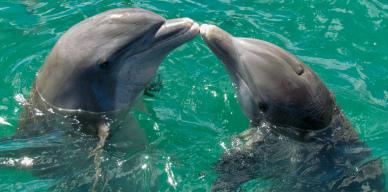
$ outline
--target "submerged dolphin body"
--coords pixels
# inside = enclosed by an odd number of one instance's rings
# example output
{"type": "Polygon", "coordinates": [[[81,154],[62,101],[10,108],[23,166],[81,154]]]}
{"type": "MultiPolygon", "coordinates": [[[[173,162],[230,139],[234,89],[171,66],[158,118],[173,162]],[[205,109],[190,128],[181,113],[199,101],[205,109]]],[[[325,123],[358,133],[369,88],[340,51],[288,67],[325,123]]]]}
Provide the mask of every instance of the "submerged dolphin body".
{"type": "Polygon", "coordinates": [[[251,122],[251,128],[239,135],[236,139],[240,145],[229,155],[225,155],[216,167],[219,175],[213,186],[213,191],[226,191],[235,190],[242,184],[257,177],[268,178],[279,183],[272,186],[271,190],[280,191],[361,191],[365,190],[384,191],[384,177],[381,159],[372,159],[370,150],[359,138],[357,134],[335,103],[335,99],[320,79],[310,68],[297,58],[274,44],[254,39],[234,37],[216,26],[206,24],[201,26],[201,36],[209,47],[223,63],[236,87],[239,102],[242,109],[251,122]]]}
{"type": "MultiPolygon", "coordinates": [[[[110,10],[91,17],[75,25],[65,32],[55,45],[39,72],[31,90],[30,98],[21,117],[20,124],[16,135],[10,140],[2,140],[0,145],[7,146],[18,143],[18,148],[7,150],[5,146],[0,152],[1,158],[13,159],[12,165],[18,164],[29,167],[33,170],[34,175],[50,178],[56,176],[66,177],[63,183],[58,183],[59,190],[71,190],[75,188],[82,191],[91,189],[90,184],[94,182],[92,190],[108,190],[107,182],[115,178],[126,178],[120,183],[128,183],[125,190],[145,190],[136,186],[139,178],[133,173],[125,173],[121,171],[131,171],[132,167],[136,167],[136,160],[127,163],[122,161],[119,156],[110,156],[108,161],[104,163],[101,150],[104,146],[113,149],[109,151],[137,152],[145,148],[147,140],[144,130],[139,127],[128,112],[147,86],[153,79],[164,57],[177,47],[194,38],[199,32],[199,26],[189,18],[172,19],[168,20],[152,12],[141,9],[124,8],[110,10]],[[103,174],[102,168],[116,172],[103,174]],[[26,165],[22,158],[28,158],[30,163],[26,165]]],[[[122,190],[116,182],[115,191],[122,190]]]]}

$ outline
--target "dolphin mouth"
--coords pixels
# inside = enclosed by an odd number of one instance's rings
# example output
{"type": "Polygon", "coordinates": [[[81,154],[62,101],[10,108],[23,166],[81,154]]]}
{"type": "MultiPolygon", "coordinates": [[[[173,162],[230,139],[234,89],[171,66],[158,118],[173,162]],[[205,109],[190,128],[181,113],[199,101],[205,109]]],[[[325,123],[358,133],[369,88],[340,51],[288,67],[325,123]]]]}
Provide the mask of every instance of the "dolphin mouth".
{"type": "Polygon", "coordinates": [[[166,21],[159,29],[155,34],[155,38],[153,43],[159,44],[163,44],[168,43],[175,40],[192,38],[199,33],[199,25],[191,19],[189,18],[177,18],[179,19],[174,19],[166,20],[166,21]]]}
{"type": "Polygon", "coordinates": [[[124,58],[128,58],[132,56],[157,49],[161,49],[167,51],[177,47],[182,44],[194,38],[199,32],[199,25],[190,18],[179,18],[177,19],[173,19],[165,20],[157,26],[159,28],[154,28],[149,31],[148,30],[148,34],[126,45],[122,48],[117,51],[116,52],[114,57],[119,57],[124,55],[124,58]],[[134,52],[128,51],[134,47],[141,47],[138,51],[134,52]],[[163,49],[167,47],[167,49],[163,49]]]}

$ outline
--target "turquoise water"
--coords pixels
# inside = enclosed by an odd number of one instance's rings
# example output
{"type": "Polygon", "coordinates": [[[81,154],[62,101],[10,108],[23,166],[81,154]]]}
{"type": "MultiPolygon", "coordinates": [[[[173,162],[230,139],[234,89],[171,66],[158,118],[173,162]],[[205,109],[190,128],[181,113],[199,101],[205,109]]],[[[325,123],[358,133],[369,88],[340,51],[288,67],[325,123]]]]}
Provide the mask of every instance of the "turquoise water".
{"type": "MultiPolygon", "coordinates": [[[[85,18],[109,9],[121,7],[141,7],[155,12],[167,18],[189,17],[201,23],[215,24],[237,36],[252,37],[272,42],[298,56],[316,71],[336,97],[337,102],[362,138],[373,149],[374,156],[383,158],[386,174],[388,171],[388,3],[373,1],[298,1],[294,2],[262,0],[248,1],[231,1],[227,0],[195,2],[190,0],[172,1],[70,1],[46,2],[35,0],[16,1],[12,0],[0,0],[0,137],[10,136],[14,134],[17,127],[22,101],[28,98],[29,90],[37,72],[54,43],[66,29],[85,18]]],[[[150,144],[144,155],[154,154],[149,163],[153,165],[160,176],[158,180],[160,191],[208,191],[217,174],[211,169],[224,152],[223,145],[229,146],[231,137],[243,131],[248,125],[248,120],[244,117],[236,100],[234,91],[225,70],[199,37],[180,47],[165,59],[159,72],[163,80],[164,87],[154,98],[145,98],[145,104],[153,113],[140,112],[137,116],[142,126],[146,130],[150,144]]],[[[43,191],[48,189],[52,181],[34,177],[28,171],[20,169],[0,169],[0,191],[43,191]]],[[[258,180],[245,185],[246,191],[256,191],[266,184],[258,180]]]]}

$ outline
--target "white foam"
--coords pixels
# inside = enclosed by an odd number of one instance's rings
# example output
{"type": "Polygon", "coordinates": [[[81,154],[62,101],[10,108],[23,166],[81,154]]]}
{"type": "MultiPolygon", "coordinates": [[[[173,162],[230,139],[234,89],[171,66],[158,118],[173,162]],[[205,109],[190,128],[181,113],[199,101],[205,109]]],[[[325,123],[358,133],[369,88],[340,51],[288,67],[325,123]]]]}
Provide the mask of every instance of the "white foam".
{"type": "Polygon", "coordinates": [[[1,117],[0,118],[0,124],[11,126],[13,125],[11,124],[8,122],[7,122],[5,118],[1,117]]]}

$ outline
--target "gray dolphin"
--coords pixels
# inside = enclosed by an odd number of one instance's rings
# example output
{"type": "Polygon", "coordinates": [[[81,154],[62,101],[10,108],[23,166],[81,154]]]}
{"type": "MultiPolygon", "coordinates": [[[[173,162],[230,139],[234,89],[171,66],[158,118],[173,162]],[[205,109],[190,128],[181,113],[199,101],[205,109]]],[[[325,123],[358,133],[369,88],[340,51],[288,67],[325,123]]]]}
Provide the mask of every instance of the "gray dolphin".
{"type": "MultiPolygon", "coordinates": [[[[66,32],[62,36],[55,45],[39,72],[32,88],[26,117],[33,115],[29,108],[37,109],[46,113],[48,109],[61,113],[87,119],[90,126],[91,119],[95,122],[103,121],[107,116],[112,118],[131,108],[143,91],[155,76],[156,72],[164,57],[178,46],[194,38],[199,31],[198,25],[189,18],[173,19],[168,20],[152,12],[141,9],[115,9],[107,11],[89,18],[72,27],[66,32]]],[[[97,132],[95,125],[89,127],[86,132],[97,132]]],[[[21,130],[27,122],[22,122],[21,130]]]]}
{"type": "MultiPolygon", "coordinates": [[[[35,175],[51,178],[55,176],[65,176],[75,182],[69,182],[65,179],[65,184],[58,184],[61,190],[70,190],[81,187],[81,191],[90,189],[97,190],[106,189],[105,183],[117,176],[124,177],[117,180],[125,180],[127,190],[140,190],[139,185],[150,186],[146,184],[130,185],[138,181],[135,171],[130,170],[138,164],[124,163],[118,157],[109,157],[110,161],[105,163],[101,162],[102,149],[104,146],[121,151],[127,151],[136,152],[145,148],[147,140],[144,130],[140,128],[128,112],[154,77],[164,57],[177,47],[194,38],[199,32],[199,26],[189,18],[166,19],[152,12],[141,9],[128,8],[110,10],[86,19],[72,27],[62,35],[53,48],[39,72],[30,92],[30,97],[21,118],[19,127],[16,134],[12,139],[1,142],[4,147],[18,143],[19,148],[7,150],[0,150],[0,159],[5,157],[20,160],[11,160],[17,165],[30,167],[35,175]],[[104,166],[112,171],[122,169],[132,173],[111,173],[103,174],[101,170],[104,166]],[[22,161],[22,159],[27,157],[30,161],[22,161]],[[105,177],[101,183],[99,177],[105,177]],[[129,177],[137,178],[128,181],[129,177]],[[94,175],[94,179],[90,179],[90,175],[94,175]],[[126,168],[119,167],[122,163],[126,168]],[[74,183],[78,186],[68,186],[74,183]],[[27,166],[24,162],[30,162],[27,166]],[[93,181],[93,187],[89,186],[93,181]]],[[[139,174],[145,172],[140,170],[139,174]]],[[[117,183],[113,186],[119,187],[117,183]]]]}
{"type": "Polygon", "coordinates": [[[236,143],[241,143],[230,155],[226,154],[216,167],[219,175],[213,186],[213,191],[223,191],[236,190],[241,184],[258,177],[269,178],[274,182],[279,182],[270,190],[281,191],[361,191],[367,188],[371,190],[384,191],[384,177],[381,160],[372,158],[370,150],[359,138],[336,104],[333,96],[320,79],[312,70],[299,59],[276,45],[261,40],[235,37],[215,26],[206,24],[201,26],[201,36],[209,47],[222,62],[227,70],[236,88],[238,99],[242,109],[251,122],[251,128],[236,137],[236,143]]]}

